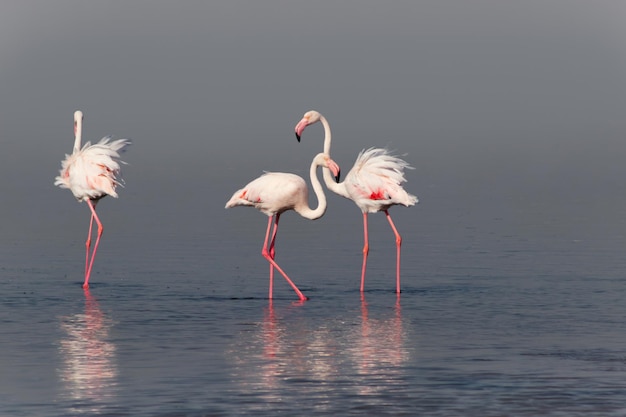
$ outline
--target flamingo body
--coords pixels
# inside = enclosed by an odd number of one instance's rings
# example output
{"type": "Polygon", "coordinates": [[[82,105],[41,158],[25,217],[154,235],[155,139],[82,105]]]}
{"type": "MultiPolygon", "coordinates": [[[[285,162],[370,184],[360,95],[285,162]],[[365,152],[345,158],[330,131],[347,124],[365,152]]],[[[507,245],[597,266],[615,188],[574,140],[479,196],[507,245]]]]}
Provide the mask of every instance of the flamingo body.
{"type": "MultiPolygon", "coordinates": [[[[363,292],[369,246],[368,225],[368,213],[384,212],[396,238],[397,253],[396,258],[396,292],[400,294],[400,256],[402,239],[388,211],[391,206],[395,205],[412,206],[418,202],[417,197],[407,192],[402,185],[406,181],[403,170],[412,168],[407,162],[400,158],[391,154],[386,148],[369,148],[360,152],[352,168],[346,177],[344,182],[334,183],[326,169],[323,173],[325,184],[333,192],[351,200],[362,210],[363,219],[364,237],[363,256],[360,291],[363,292]]],[[[306,127],[319,121],[323,125],[325,134],[324,145],[324,152],[330,156],[330,151],[332,138],[329,124],[325,117],[315,110],[307,111],[295,127],[295,131],[298,142],[306,127]]]]}
{"type": "Polygon", "coordinates": [[[305,180],[299,176],[291,173],[269,172],[252,181],[243,188],[234,193],[232,198],[226,203],[226,208],[238,206],[252,206],[263,213],[269,216],[282,213],[288,210],[293,210],[297,211],[301,207],[308,207],[308,189],[305,180]]]}
{"type": "Polygon", "coordinates": [[[62,163],[60,174],[55,180],[55,185],[64,188],[69,189],[78,201],[97,200],[107,195],[118,198],[116,187],[121,184],[117,176],[120,172],[119,153],[129,142],[125,139],[111,140],[111,137],[105,137],[95,144],[88,142],[78,151],[66,156],[62,163]]]}
{"type": "Polygon", "coordinates": [[[286,211],[293,210],[307,219],[314,220],[323,216],[327,207],[326,199],[321,185],[316,175],[317,166],[322,166],[330,170],[338,181],[339,175],[339,167],[328,155],[320,153],[313,159],[310,169],[310,179],[318,201],[318,207],[312,210],[308,204],[308,188],[304,179],[294,174],[289,173],[271,172],[266,173],[249,183],[244,187],[236,191],[226,204],[225,209],[237,206],[252,206],[268,216],[268,224],[261,254],[270,262],[270,274],[269,299],[273,299],[273,279],[274,267],[278,270],[292,287],[301,300],[307,299],[288,276],[275,261],[275,244],[280,215],[286,211]],[[272,226],[272,219],[274,226],[270,240],[270,233],[272,226]]]}
{"type": "Polygon", "coordinates": [[[86,242],[85,278],[83,288],[88,289],[90,276],[103,228],[102,224],[95,210],[97,202],[102,198],[109,195],[117,199],[116,187],[123,183],[118,177],[120,173],[120,152],[131,142],[126,139],[112,140],[110,136],[105,137],[95,144],[88,142],[81,146],[83,113],[77,110],[74,115],[74,130],[75,138],[73,152],[63,160],[59,176],[55,178],[55,184],[61,188],[69,189],[79,202],[87,202],[91,212],[91,216],[88,235],[86,242]],[[97,238],[92,252],[90,253],[92,228],[94,219],[98,225],[97,238]]]}
{"type": "Polygon", "coordinates": [[[371,148],[360,152],[353,167],[348,173],[344,182],[332,186],[338,191],[343,188],[338,194],[350,199],[360,208],[363,213],[373,213],[386,210],[394,205],[412,206],[418,201],[416,197],[408,193],[401,185],[405,180],[403,170],[410,166],[405,161],[390,154],[386,149],[378,148],[371,148]]]}

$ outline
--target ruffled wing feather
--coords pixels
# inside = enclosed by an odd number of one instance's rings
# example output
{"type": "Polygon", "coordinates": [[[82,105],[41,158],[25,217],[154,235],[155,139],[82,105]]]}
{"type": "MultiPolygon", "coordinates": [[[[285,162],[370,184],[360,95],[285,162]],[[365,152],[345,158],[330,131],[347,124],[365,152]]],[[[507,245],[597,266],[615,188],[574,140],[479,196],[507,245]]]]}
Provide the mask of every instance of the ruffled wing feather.
{"type": "Polygon", "coordinates": [[[120,152],[131,142],[126,139],[111,140],[111,137],[105,137],[94,145],[87,141],[80,150],[66,157],[62,164],[60,175],[55,178],[55,185],[70,189],[76,198],[81,201],[89,199],[98,199],[108,195],[117,198],[116,187],[123,185],[123,180],[119,178],[120,170],[120,152]]]}

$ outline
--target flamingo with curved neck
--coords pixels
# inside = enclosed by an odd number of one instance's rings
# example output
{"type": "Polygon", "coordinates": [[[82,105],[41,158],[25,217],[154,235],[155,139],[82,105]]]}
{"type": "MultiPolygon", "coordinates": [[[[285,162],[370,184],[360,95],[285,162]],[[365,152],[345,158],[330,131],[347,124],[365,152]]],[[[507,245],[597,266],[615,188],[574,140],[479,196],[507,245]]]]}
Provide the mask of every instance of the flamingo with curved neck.
{"type": "Polygon", "coordinates": [[[292,287],[301,300],[307,299],[284,271],[275,261],[275,243],[280,215],[285,211],[294,210],[303,217],[312,220],[318,219],[325,214],[327,206],[326,196],[316,174],[317,167],[321,166],[332,172],[338,182],[341,169],[327,154],[321,153],[315,156],[311,164],[309,173],[312,186],[318,201],[317,207],[313,210],[308,203],[308,190],[305,180],[299,176],[291,173],[269,172],[262,175],[234,193],[230,200],[226,204],[225,209],[237,206],[252,206],[268,216],[268,223],[262,253],[270,264],[269,298],[273,299],[273,281],[274,267],[278,270],[292,287]],[[270,240],[270,232],[272,228],[272,219],[274,224],[270,240]]]}
{"type": "MultiPolygon", "coordinates": [[[[325,184],[333,192],[353,201],[361,209],[363,216],[364,240],[360,291],[363,293],[369,248],[368,225],[368,213],[383,211],[394,233],[397,251],[396,260],[396,293],[400,294],[400,262],[402,238],[397,229],[388,211],[391,206],[396,205],[412,206],[418,202],[417,197],[406,192],[402,186],[406,180],[404,176],[404,169],[411,169],[410,165],[405,161],[389,153],[388,149],[378,148],[369,148],[360,152],[354,165],[347,175],[344,181],[340,183],[333,182],[328,170],[324,169],[323,174],[325,184]]],[[[329,155],[332,142],[330,126],[326,118],[315,110],[307,111],[295,127],[296,136],[299,142],[302,134],[306,127],[320,121],[324,128],[324,153],[329,155]]]]}

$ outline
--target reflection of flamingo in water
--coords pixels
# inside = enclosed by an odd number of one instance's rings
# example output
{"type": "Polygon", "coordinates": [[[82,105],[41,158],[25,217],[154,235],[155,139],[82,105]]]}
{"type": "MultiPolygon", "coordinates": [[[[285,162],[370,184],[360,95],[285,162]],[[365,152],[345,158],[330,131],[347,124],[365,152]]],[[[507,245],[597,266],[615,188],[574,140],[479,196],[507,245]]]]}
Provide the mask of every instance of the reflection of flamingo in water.
{"type": "MultiPolygon", "coordinates": [[[[283,392],[280,388],[286,378],[300,366],[306,363],[302,346],[304,342],[297,335],[293,335],[287,326],[290,321],[281,320],[285,311],[276,312],[272,299],[264,310],[263,320],[255,325],[255,331],[251,334],[247,334],[245,340],[239,338],[236,345],[229,350],[235,363],[233,378],[241,383],[245,391],[253,392],[261,398],[260,402],[249,402],[249,406],[266,404],[281,401],[283,392]]],[[[305,304],[306,300],[299,300],[290,304],[287,310],[297,309],[305,304]]]]}
{"type": "Polygon", "coordinates": [[[406,345],[406,336],[400,308],[400,297],[396,297],[396,304],[393,310],[384,312],[384,317],[378,317],[380,311],[369,308],[363,297],[361,303],[353,306],[360,318],[350,322],[323,319],[323,313],[316,319],[305,318],[293,305],[275,310],[272,303],[264,310],[263,319],[250,328],[242,331],[232,347],[227,351],[234,363],[231,379],[256,399],[246,403],[240,411],[244,415],[263,410],[264,404],[279,403],[284,399],[285,390],[294,389],[286,380],[307,380],[307,404],[315,404],[314,410],[306,409],[306,405],[300,410],[302,415],[312,415],[322,411],[329,415],[340,415],[344,412],[333,398],[345,398],[343,393],[372,394],[359,397],[365,406],[387,404],[389,392],[402,392],[407,380],[406,362],[410,359],[411,348],[406,345]]]}
{"type": "Polygon", "coordinates": [[[310,167],[310,177],[314,192],[318,200],[318,205],[316,209],[311,209],[308,204],[308,190],[305,180],[295,174],[274,172],[268,172],[254,180],[241,189],[235,192],[231,198],[226,204],[225,209],[237,206],[252,206],[268,216],[268,224],[262,251],[262,255],[267,259],[270,264],[269,298],[273,299],[273,277],[274,267],[278,270],[292,287],[302,301],[307,299],[275,261],[275,242],[280,215],[287,210],[294,210],[303,217],[314,220],[323,216],[326,210],[327,205],[325,196],[316,174],[317,167],[322,166],[332,171],[338,182],[339,178],[339,166],[327,155],[320,153],[314,158],[310,167]],[[274,230],[268,247],[272,219],[274,219],[274,230]]]}
{"type": "MultiPolygon", "coordinates": [[[[262,327],[263,333],[262,333],[264,357],[268,359],[274,358],[278,356],[282,353],[282,347],[280,341],[285,330],[283,326],[280,324],[274,308],[273,302],[270,298],[269,304],[264,313],[264,318],[262,327]]],[[[305,300],[300,300],[291,303],[291,307],[296,307],[303,305],[305,300]]]]}
{"type": "Polygon", "coordinates": [[[66,337],[60,342],[60,352],[64,360],[64,366],[61,373],[61,381],[65,383],[69,398],[76,402],[76,400],[92,400],[94,408],[86,411],[94,412],[106,402],[111,402],[117,382],[118,371],[115,361],[115,345],[108,341],[111,324],[108,318],[102,313],[96,300],[89,292],[89,290],[85,290],[85,307],[84,314],[77,314],[63,319],[61,326],[66,333],[66,337]]]}
{"type": "MultiPolygon", "coordinates": [[[[396,205],[412,206],[418,201],[416,197],[406,192],[401,184],[406,181],[404,177],[404,169],[411,168],[407,162],[389,153],[387,149],[377,148],[372,148],[362,151],[358,156],[354,165],[342,183],[335,183],[330,178],[328,172],[324,169],[324,180],[327,187],[335,193],[352,200],[361,210],[363,214],[364,238],[362,269],[360,291],[364,292],[364,283],[369,246],[367,214],[383,211],[395,235],[397,251],[396,262],[396,292],[400,294],[400,251],[402,239],[392,220],[388,210],[391,206],[396,205]]],[[[300,140],[301,134],[308,125],[321,121],[325,131],[324,152],[330,155],[331,135],[329,123],[319,112],[313,110],[306,113],[295,128],[296,137],[300,140]]]]}
{"type": "Polygon", "coordinates": [[[119,152],[131,142],[126,139],[119,139],[112,142],[110,137],[105,137],[95,144],[87,143],[81,146],[83,114],[80,110],[74,113],[74,126],[75,140],[72,154],[67,156],[62,162],[61,174],[55,178],[55,185],[70,189],[77,201],[86,201],[91,211],[91,217],[86,245],[85,275],[83,288],[87,289],[95,257],[103,230],[103,226],[95,210],[97,202],[102,198],[108,195],[117,198],[116,187],[121,184],[117,176],[120,172],[119,157],[119,152]],[[90,257],[92,229],[94,218],[98,227],[96,241],[90,257]]]}
{"type": "Polygon", "coordinates": [[[355,340],[355,344],[352,350],[356,364],[357,373],[363,381],[357,384],[361,394],[371,394],[381,388],[380,379],[374,383],[368,383],[372,375],[381,375],[380,369],[384,369],[390,381],[395,380],[392,376],[402,372],[402,366],[408,360],[409,355],[405,342],[405,332],[403,326],[400,301],[399,296],[396,300],[393,316],[382,320],[369,318],[368,305],[363,295],[361,301],[361,323],[360,336],[355,340]]]}
{"type": "Polygon", "coordinates": [[[264,356],[269,359],[276,357],[280,348],[279,344],[277,342],[280,332],[277,321],[272,300],[270,300],[268,307],[265,312],[262,329],[263,346],[264,356]]]}

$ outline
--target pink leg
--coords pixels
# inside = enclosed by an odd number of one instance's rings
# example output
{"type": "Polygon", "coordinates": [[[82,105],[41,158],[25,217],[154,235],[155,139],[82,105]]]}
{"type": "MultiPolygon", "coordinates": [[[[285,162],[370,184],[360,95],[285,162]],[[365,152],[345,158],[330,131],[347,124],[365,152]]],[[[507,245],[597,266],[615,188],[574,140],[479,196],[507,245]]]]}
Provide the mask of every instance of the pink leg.
{"type": "MultiPolygon", "coordinates": [[[[265,258],[267,252],[267,245],[269,238],[269,236],[273,219],[273,215],[268,218],[268,224],[262,250],[262,254],[265,258]]],[[[273,276],[274,268],[272,263],[270,261],[270,268],[269,291],[269,299],[272,300],[273,298],[273,276]]],[[[270,256],[272,255],[267,255],[270,256]]]]}
{"type": "Polygon", "coordinates": [[[92,228],[94,216],[93,217],[93,213],[90,218],[90,222],[88,234],[86,242],[86,247],[85,268],[85,277],[87,277],[88,271],[89,262],[90,254],[91,242],[92,228]]]}
{"type": "Polygon", "coordinates": [[[400,292],[400,259],[401,247],[402,239],[395,226],[387,210],[385,210],[385,214],[394,233],[396,238],[397,255],[396,260],[396,293],[399,294],[400,292]]]}
{"type": "MultiPolygon", "coordinates": [[[[307,300],[307,297],[302,294],[302,293],[293,282],[275,261],[271,255],[268,249],[268,243],[271,225],[272,223],[272,217],[270,217],[268,221],[268,226],[262,251],[262,254],[274,268],[279,271],[291,286],[302,301],[307,300]]],[[[272,285],[270,282],[270,299],[272,299],[272,285]]],[[[274,235],[273,242],[276,236],[274,235]]]]}
{"type": "Polygon", "coordinates": [[[368,235],[368,225],[367,214],[365,211],[363,214],[364,237],[363,256],[361,282],[360,290],[362,294],[364,290],[364,284],[367,260],[369,250],[368,235]]]}
{"type": "MultiPolygon", "coordinates": [[[[274,227],[272,232],[272,236],[270,241],[269,250],[269,256],[273,259],[275,259],[275,242],[277,231],[280,214],[275,215],[274,227]]],[[[270,291],[271,291],[273,281],[274,273],[274,267],[270,262],[270,291]]],[[[270,300],[272,294],[270,293],[270,300]]]]}
{"type": "Polygon", "coordinates": [[[103,232],[103,227],[97,215],[95,209],[95,205],[90,201],[92,200],[87,200],[89,207],[92,212],[92,218],[95,219],[98,226],[97,236],[93,251],[91,255],[91,258],[87,272],[85,276],[85,280],[83,286],[84,290],[85,289],[89,288],[88,282],[92,269],[101,236],[103,232]]]}

